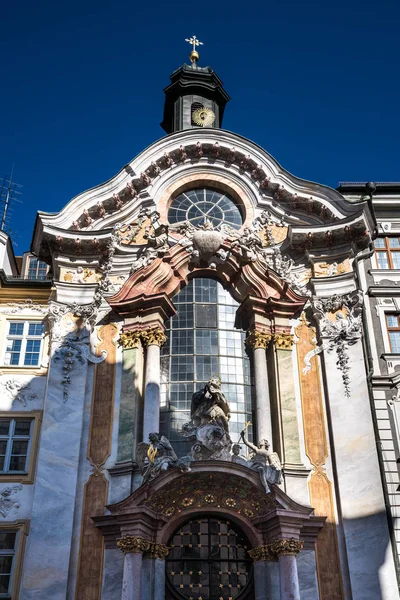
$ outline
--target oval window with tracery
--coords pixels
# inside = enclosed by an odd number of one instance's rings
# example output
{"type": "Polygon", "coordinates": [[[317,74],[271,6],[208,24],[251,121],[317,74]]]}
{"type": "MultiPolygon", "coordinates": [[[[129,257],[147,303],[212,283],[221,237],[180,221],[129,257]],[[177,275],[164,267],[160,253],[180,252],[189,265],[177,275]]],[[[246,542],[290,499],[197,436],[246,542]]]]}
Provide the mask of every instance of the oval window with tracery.
{"type": "Polygon", "coordinates": [[[252,570],[252,562],[248,554],[249,545],[246,537],[240,529],[229,520],[210,516],[191,520],[178,529],[173,535],[169,543],[170,551],[166,561],[166,568],[168,587],[166,598],[171,599],[191,600],[202,598],[202,600],[225,600],[232,599],[249,600],[253,598],[251,580],[252,570]]]}
{"type": "Polygon", "coordinates": [[[185,191],[172,200],[168,213],[168,219],[170,224],[187,221],[199,227],[203,224],[205,219],[210,220],[215,228],[223,223],[239,229],[243,222],[242,216],[237,203],[227,195],[217,190],[206,188],[200,188],[192,190],[185,191]]]}

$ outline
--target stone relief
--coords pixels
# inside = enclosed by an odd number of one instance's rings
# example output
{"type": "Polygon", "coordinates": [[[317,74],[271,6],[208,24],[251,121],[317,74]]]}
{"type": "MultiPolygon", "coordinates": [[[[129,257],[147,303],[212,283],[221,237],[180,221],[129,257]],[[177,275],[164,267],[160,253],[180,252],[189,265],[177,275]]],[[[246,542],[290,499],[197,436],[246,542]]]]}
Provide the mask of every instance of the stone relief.
{"type": "Polygon", "coordinates": [[[0,313],[15,314],[23,312],[27,310],[33,311],[43,315],[46,315],[48,311],[47,307],[39,304],[35,302],[30,299],[27,299],[22,302],[18,303],[9,303],[3,304],[0,308],[0,313]]]}
{"type": "Polygon", "coordinates": [[[2,393],[10,398],[13,401],[11,402],[18,401],[26,408],[28,401],[32,401],[38,397],[37,394],[33,393],[29,390],[30,386],[30,382],[26,382],[19,380],[15,378],[10,378],[4,381],[0,381],[0,384],[2,389],[2,393]]]}
{"type": "Polygon", "coordinates": [[[169,250],[168,237],[168,226],[159,222],[160,214],[154,210],[150,215],[151,226],[146,227],[143,237],[147,241],[147,245],[139,250],[138,255],[131,268],[131,274],[140,268],[150,265],[156,258],[161,257],[169,250]]]}
{"type": "Polygon", "coordinates": [[[5,519],[12,509],[20,509],[20,504],[17,500],[13,498],[19,491],[22,491],[23,487],[21,484],[15,484],[17,485],[8,486],[3,489],[0,493],[0,513],[5,519]]]}
{"type": "Polygon", "coordinates": [[[139,443],[136,449],[136,454],[137,460],[142,476],[142,485],[148,482],[158,475],[174,467],[180,468],[182,472],[190,471],[190,460],[188,456],[181,459],[178,458],[170,442],[166,437],[154,432],[149,434],[149,439],[150,443],[143,442],[139,443]]]}
{"type": "Polygon", "coordinates": [[[196,227],[187,221],[175,224],[169,228],[172,231],[184,235],[177,243],[186,248],[187,252],[191,255],[191,262],[196,265],[200,265],[201,262],[206,262],[210,268],[215,269],[218,264],[225,261],[228,255],[226,251],[222,250],[221,247],[224,241],[224,226],[217,228],[214,227],[210,220],[205,217],[202,227],[196,227]]]}
{"type": "Polygon", "coordinates": [[[80,266],[75,270],[68,270],[63,273],[63,280],[68,282],[75,283],[85,284],[90,283],[98,283],[102,277],[102,275],[93,270],[80,266]]]}
{"type": "Polygon", "coordinates": [[[104,361],[108,353],[104,349],[100,357],[92,355],[89,348],[89,331],[84,327],[66,335],[55,350],[53,360],[56,363],[62,362],[62,366],[63,376],[61,382],[63,389],[63,402],[67,402],[69,395],[69,387],[72,382],[71,377],[71,373],[88,361],[92,363],[100,363],[104,361]]]}
{"type": "Polygon", "coordinates": [[[313,313],[319,325],[320,335],[323,340],[321,344],[307,354],[304,358],[305,366],[302,373],[306,374],[311,368],[311,359],[318,354],[324,351],[331,352],[335,349],[337,356],[337,367],[342,373],[342,378],[346,397],[350,397],[350,380],[349,373],[350,369],[349,364],[348,347],[354,345],[362,337],[362,322],[361,315],[363,299],[362,292],[357,291],[346,295],[334,295],[330,298],[326,299],[315,297],[312,302],[313,313]],[[329,313],[334,316],[334,320],[329,317],[329,313]]]}

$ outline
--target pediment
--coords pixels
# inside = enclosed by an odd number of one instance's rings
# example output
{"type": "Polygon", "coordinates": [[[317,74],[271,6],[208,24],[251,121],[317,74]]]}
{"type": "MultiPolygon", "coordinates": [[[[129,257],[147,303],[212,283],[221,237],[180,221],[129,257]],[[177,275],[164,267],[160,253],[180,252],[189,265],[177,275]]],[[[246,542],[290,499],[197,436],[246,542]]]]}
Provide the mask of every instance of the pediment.
{"type": "MultiPolygon", "coordinates": [[[[39,213],[33,244],[35,253],[42,254],[50,238],[62,237],[64,231],[66,239],[79,237],[83,246],[88,239],[88,250],[94,249],[90,246],[94,238],[109,236],[112,228],[118,223],[127,224],[133,222],[143,207],[159,211],[161,204],[165,210],[166,197],[171,189],[176,189],[182,181],[188,182],[195,180],[205,182],[221,181],[241,198],[246,206],[246,225],[256,216],[257,210],[269,210],[274,217],[288,228],[287,233],[288,245],[303,251],[312,246],[319,247],[336,244],[343,239],[360,247],[367,244],[374,226],[367,202],[354,203],[347,200],[336,190],[297,178],[286,171],[263,149],[243,137],[221,130],[190,130],[176,133],[158,141],[142,152],[109,181],[79,195],[71,201],[57,214],[39,213]]],[[[166,213],[161,213],[165,223],[166,213]]]]}

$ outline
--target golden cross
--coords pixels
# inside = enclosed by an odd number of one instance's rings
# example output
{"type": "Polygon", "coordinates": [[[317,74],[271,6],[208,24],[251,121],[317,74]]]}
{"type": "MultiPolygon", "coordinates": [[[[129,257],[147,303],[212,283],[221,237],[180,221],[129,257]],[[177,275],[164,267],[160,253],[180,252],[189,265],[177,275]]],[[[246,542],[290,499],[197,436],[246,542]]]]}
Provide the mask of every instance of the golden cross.
{"type": "Polygon", "coordinates": [[[192,37],[188,39],[186,37],[185,41],[193,45],[193,52],[197,51],[196,50],[196,46],[203,45],[204,45],[202,41],[201,43],[194,34],[192,37]]]}

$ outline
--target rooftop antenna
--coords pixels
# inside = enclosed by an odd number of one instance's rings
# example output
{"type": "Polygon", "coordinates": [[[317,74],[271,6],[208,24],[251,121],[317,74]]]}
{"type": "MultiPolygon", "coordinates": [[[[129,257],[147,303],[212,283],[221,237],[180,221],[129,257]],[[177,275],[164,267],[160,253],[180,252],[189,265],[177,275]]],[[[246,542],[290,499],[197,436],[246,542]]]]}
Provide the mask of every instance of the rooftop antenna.
{"type": "Polygon", "coordinates": [[[14,164],[13,164],[10,177],[6,176],[0,179],[0,211],[1,219],[0,230],[5,232],[8,227],[8,219],[9,211],[12,212],[12,207],[13,203],[17,202],[21,203],[22,201],[18,198],[22,193],[20,190],[23,186],[14,182],[13,179],[14,164]]]}

